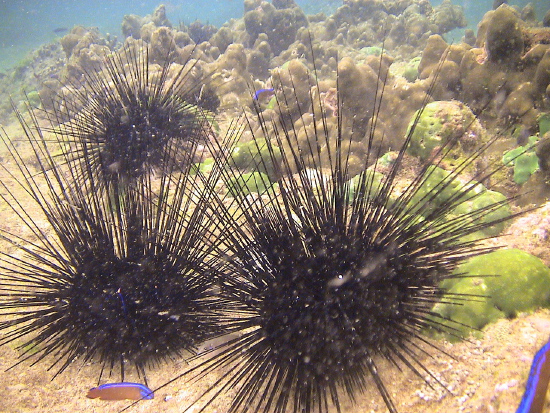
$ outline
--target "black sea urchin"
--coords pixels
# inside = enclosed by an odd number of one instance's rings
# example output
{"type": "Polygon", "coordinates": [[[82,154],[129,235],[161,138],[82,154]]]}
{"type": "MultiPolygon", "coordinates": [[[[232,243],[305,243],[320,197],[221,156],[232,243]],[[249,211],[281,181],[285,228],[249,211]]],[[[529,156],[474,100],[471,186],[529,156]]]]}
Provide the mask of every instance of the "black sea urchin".
{"type": "Polygon", "coordinates": [[[84,68],[81,83],[71,82],[53,103],[53,110],[48,115],[53,124],[60,123],[55,131],[71,148],[72,155],[85,163],[80,169],[92,169],[95,175],[105,175],[100,181],[111,182],[115,181],[130,183],[142,176],[162,166],[167,155],[180,162],[189,158],[182,154],[189,150],[193,140],[202,135],[198,133],[209,113],[216,110],[219,102],[208,84],[209,77],[199,59],[194,59],[192,51],[177,53],[175,45],[161,65],[150,62],[147,44],[129,41],[123,48],[107,56],[102,67],[84,68]],[[169,142],[176,142],[170,153],[165,150],[169,142]]]}
{"type": "MultiPolygon", "coordinates": [[[[492,216],[506,201],[492,203],[484,208],[450,217],[448,212],[476,197],[471,190],[492,173],[487,170],[466,181],[458,191],[448,194],[452,181],[481,155],[487,146],[475,150],[445,178],[427,187],[434,170],[426,163],[407,184],[398,183],[397,175],[406,162],[406,151],[417,123],[411,127],[403,144],[383,177],[371,168],[365,169],[354,178],[350,171],[351,133],[342,126],[354,118],[345,112],[349,102],[339,100],[336,118],[328,116],[318,99],[320,87],[313,85],[309,109],[298,103],[304,99],[278,90],[279,116],[267,121],[261,112],[248,120],[252,134],[256,170],[265,170],[267,164],[274,166],[275,185],[261,174],[245,183],[247,176],[233,164],[232,152],[240,136],[232,133],[213,153],[222,178],[229,187],[240,180],[241,185],[253,187],[259,179],[268,189],[259,196],[247,195],[250,189],[229,191],[240,208],[238,213],[230,214],[218,202],[216,214],[226,228],[229,249],[223,273],[222,293],[233,305],[236,318],[233,326],[242,334],[218,349],[220,353],[205,360],[183,374],[198,377],[221,368],[220,378],[188,407],[204,412],[214,399],[227,392],[234,395],[226,412],[323,413],[333,409],[340,412],[343,398],[354,400],[373,380],[390,412],[397,412],[379,367],[381,359],[409,368],[419,376],[432,375],[419,360],[420,342],[431,344],[421,334],[422,328],[446,329],[441,318],[430,309],[446,292],[438,286],[441,281],[452,277],[456,265],[467,258],[491,250],[466,238],[477,231],[502,220],[492,216]],[[294,123],[285,111],[288,106],[299,107],[300,115],[294,123]]],[[[365,164],[378,165],[381,153],[375,141],[375,120],[366,136],[369,147],[365,164]]],[[[434,163],[457,145],[456,140],[444,145],[430,161],[434,163]]],[[[380,100],[375,99],[373,114],[378,114],[380,100]]],[[[455,296],[446,299],[453,301],[468,298],[455,296]]]]}
{"type": "MultiPolygon", "coordinates": [[[[18,112],[19,120],[27,138],[21,142],[11,141],[3,134],[2,139],[10,151],[15,171],[3,164],[3,171],[19,185],[18,193],[6,179],[1,181],[1,197],[32,233],[34,240],[28,241],[9,230],[2,230],[0,238],[15,247],[15,251],[0,252],[0,344],[15,342],[23,351],[21,359],[39,361],[49,357],[58,375],[74,360],[99,362],[110,373],[117,367],[123,380],[128,364],[144,377],[147,368],[184,351],[195,352],[196,345],[219,330],[217,315],[220,301],[214,294],[208,246],[209,231],[205,216],[206,195],[197,193],[198,177],[189,173],[197,144],[192,139],[181,163],[166,162],[158,179],[147,174],[135,184],[119,190],[116,184],[108,194],[97,189],[108,185],[110,177],[89,168],[80,169],[89,159],[86,154],[75,158],[72,153],[61,150],[65,144],[63,135],[49,136],[39,125],[33,111],[29,122],[18,112]],[[40,219],[23,207],[20,188],[27,193],[45,216],[54,231],[44,229],[40,219]],[[37,173],[28,163],[39,165],[37,173]],[[24,148],[32,154],[30,163],[24,148]]],[[[167,154],[175,153],[177,142],[169,141],[164,148],[167,154]]],[[[103,165],[103,150],[91,156],[103,165]]]]}

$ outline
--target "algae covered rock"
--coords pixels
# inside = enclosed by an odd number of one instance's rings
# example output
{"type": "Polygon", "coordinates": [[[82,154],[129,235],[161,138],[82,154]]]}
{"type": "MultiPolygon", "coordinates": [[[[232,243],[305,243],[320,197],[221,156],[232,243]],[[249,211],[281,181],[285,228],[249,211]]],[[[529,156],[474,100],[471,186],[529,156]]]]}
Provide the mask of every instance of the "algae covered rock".
{"type": "Polygon", "coordinates": [[[467,277],[445,281],[442,286],[448,289],[449,295],[473,294],[479,296],[471,301],[463,301],[462,305],[450,304],[445,299],[434,307],[433,311],[448,319],[464,324],[460,325],[448,320],[449,325],[457,329],[464,334],[468,334],[470,330],[467,326],[477,329],[481,329],[489,323],[503,317],[515,317],[518,313],[532,311],[538,308],[550,306],[550,270],[539,258],[517,249],[504,249],[471,258],[456,268],[455,274],[467,277]]]}

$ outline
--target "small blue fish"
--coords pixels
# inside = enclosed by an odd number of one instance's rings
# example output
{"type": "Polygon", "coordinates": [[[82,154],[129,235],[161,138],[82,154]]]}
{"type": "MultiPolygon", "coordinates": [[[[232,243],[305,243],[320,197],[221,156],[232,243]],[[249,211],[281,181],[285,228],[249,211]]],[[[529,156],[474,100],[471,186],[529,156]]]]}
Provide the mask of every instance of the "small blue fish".
{"type": "Polygon", "coordinates": [[[526,390],[516,413],[542,413],[545,402],[546,393],[550,379],[550,339],[536,354],[534,357],[526,386],[526,390]]]}
{"type": "Polygon", "coordinates": [[[101,385],[90,389],[87,395],[88,398],[104,400],[123,400],[127,399],[134,400],[140,400],[144,399],[146,400],[153,399],[154,395],[153,391],[143,384],[127,382],[123,382],[119,383],[110,383],[101,385]]]}
{"type": "Polygon", "coordinates": [[[55,29],[54,28],[53,32],[59,35],[59,34],[64,33],[68,31],[68,28],[64,27],[59,27],[55,29]]]}
{"type": "Polygon", "coordinates": [[[273,96],[275,93],[274,89],[272,88],[263,88],[265,89],[260,89],[255,92],[254,96],[254,100],[259,101],[257,100],[265,99],[265,98],[273,96]]]}

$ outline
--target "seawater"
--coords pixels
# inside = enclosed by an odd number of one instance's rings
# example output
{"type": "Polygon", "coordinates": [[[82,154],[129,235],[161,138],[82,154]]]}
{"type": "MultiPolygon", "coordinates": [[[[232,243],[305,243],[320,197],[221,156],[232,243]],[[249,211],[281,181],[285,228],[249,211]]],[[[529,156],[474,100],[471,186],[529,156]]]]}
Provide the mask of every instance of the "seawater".
{"type": "MultiPolygon", "coordinates": [[[[174,1],[144,0],[140,1],[126,0],[98,0],[94,1],[76,0],[0,0],[0,72],[8,70],[19,63],[31,51],[46,43],[52,42],[66,33],[55,34],[54,30],[58,28],[71,28],[75,25],[82,25],[88,27],[98,27],[101,33],[121,37],[121,24],[123,16],[127,14],[135,14],[142,16],[149,14],[160,4],[165,4],[168,18],[175,25],[180,21],[187,24],[196,20],[218,26],[232,18],[239,18],[243,16],[243,0],[196,0],[174,1]]],[[[492,7],[492,0],[453,0],[452,3],[462,5],[468,20],[468,27],[474,29],[486,11],[492,7]]],[[[323,12],[328,15],[343,4],[343,0],[295,0],[307,15],[323,12]]],[[[543,0],[531,2],[537,12],[537,16],[540,21],[546,11],[547,3],[543,0]]],[[[450,35],[452,41],[459,41],[463,33],[462,29],[450,35]]],[[[508,2],[521,8],[530,2],[526,0],[508,2]]],[[[443,0],[435,0],[430,2],[436,7],[443,0]]]]}

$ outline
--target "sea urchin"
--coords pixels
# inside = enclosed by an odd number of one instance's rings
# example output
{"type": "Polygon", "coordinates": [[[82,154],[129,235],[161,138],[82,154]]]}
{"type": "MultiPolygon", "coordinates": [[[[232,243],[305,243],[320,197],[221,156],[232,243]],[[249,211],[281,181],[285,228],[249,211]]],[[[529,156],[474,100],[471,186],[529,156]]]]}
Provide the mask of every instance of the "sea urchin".
{"type": "MultiPolygon", "coordinates": [[[[477,231],[502,220],[491,215],[507,202],[501,201],[451,217],[448,212],[476,197],[474,189],[492,173],[486,170],[467,180],[451,195],[447,190],[455,179],[482,154],[486,147],[482,145],[434,186],[431,180],[435,164],[457,144],[456,140],[446,143],[405,185],[397,178],[407,159],[406,153],[418,116],[384,176],[375,171],[382,154],[374,141],[376,122],[372,122],[367,137],[369,150],[365,164],[372,166],[353,177],[350,171],[351,133],[343,128],[344,123],[351,125],[354,114],[347,113],[348,104],[339,95],[336,119],[329,117],[319,101],[319,86],[314,84],[308,109],[300,104],[304,97],[278,90],[278,116],[267,121],[260,110],[247,120],[252,133],[251,156],[256,172],[272,164],[274,180],[258,173],[251,178],[236,166],[232,154],[240,138],[240,133],[231,133],[213,150],[217,172],[228,187],[239,181],[243,190],[230,190],[228,198],[216,202],[216,216],[222,220],[228,247],[222,280],[222,293],[235,311],[234,328],[242,334],[219,347],[217,355],[201,357],[197,366],[181,374],[196,377],[221,369],[220,377],[189,406],[202,411],[225,391],[234,395],[226,412],[324,413],[334,409],[340,413],[343,397],[354,400],[373,380],[389,411],[398,411],[378,367],[382,358],[411,369],[419,376],[428,375],[437,380],[420,362],[420,342],[432,345],[421,333],[424,328],[447,329],[431,308],[446,292],[438,286],[442,280],[451,278],[458,263],[489,250],[468,238],[477,231]],[[256,196],[248,195],[259,181],[268,189],[256,196]],[[298,107],[301,115],[294,122],[286,107],[298,107]],[[237,205],[238,212],[229,213],[237,205]]],[[[372,113],[377,114],[382,93],[374,101],[372,113]]],[[[468,298],[447,296],[450,301],[468,298]]]]}
{"type": "MultiPolygon", "coordinates": [[[[11,230],[2,229],[0,238],[16,249],[1,252],[0,298],[1,332],[0,344],[14,342],[23,350],[22,359],[40,360],[51,357],[59,375],[74,360],[99,362],[110,374],[117,365],[123,380],[129,364],[144,378],[148,367],[184,352],[195,352],[197,344],[219,331],[218,313],[221,299],[214,294],[208,227],[205,214],[208,201],[205,193],[198,193],[198,175],[190,173],[199,143],[190,135],[185,152],[180,152],[176,139],[167,139],[158,155],[162,172],[156,177],[146,172],[131,185],[113,185],[112,176],[94,168],[98,165],[108,165],[111,160],[104,146],[94,151],[84,151],[76,156],[66,145],[66,134],[45,132],[56,128],[41,128],[35,112],[29,109],[30,121],[24,114],[16,112],[26,139],[12,141],[3,133],[2,138],[10,153],[15,172],[3,164],[3,171],[16,182],[16,190],[7,179],[0,181],[2,192],[0,196],[32,234],[31,240],[23,239],[11,230]],[[42,227],[40,218],[23,207],[22,192],[27,193],[49,223],[54,232],[42,227]],[[180,153],[177,160],[169,155],[180,153]],[[25,150],[32,154],[29,162],[25,150]],[[38,165],[38,173],[31,165],[38,165]]],[[[154,96],[131,102],[124,101],[122,90],[130,90],[129,79],[120,76],[115,91],[104,93],[114,101],[118,98],[120,107],[142,110],[144,105],[151,114],[166,110],[169,92],[158,102],[154,96]]],[[[96,107],[103,123],[112,118],[112,106],[96,107]]],[[[125,158],[136,149],[126,141],[127,146],[120,147],[117,155],[125,158]]],[[[89,115],[87,122],[77,123],[79,137],[85,127],[96,128],[89,115]]],[[[155,134],[173,132],[173,128],[166,131],[159,122],[155,134]]],[[[111,137],[104,133],[100,139],[120,138],[124,133],[111,137]]],[[[175,114],[168,110],[166,118],[175,114]]]]}
{"type": "Polygon", "coordinates": [[[123,47],[107,56],[100,67],[83,68],[83,81],[68,83],[52,104],[54,110],[46,113],[53,125],[60,124],[54,130],[69,147],[73,157],[81,161],[80,170],[91,169],[95,175],[104,175],[96,181],[131,183],[166,164],[190,160],[183,153],[192,149],[193,140],[203,135],[199,132],[206,121],[217,108],[218,100],[208,84],[209,77],[199,60],[193,58],[193,50],[187,51],[188,57],[178,55],[175,49],[170,51],[162,65],[150,62],[147,44],[129,41],[123,47]],[[172,141],[177,145],[170,145],[172,153],[166,149],[172,141]],[[183,64],[175,63],[176,58],[180,61],[184,59],[183,64]],[[170,157],[173,162],[167,162],[166,157],[170,157]]]}

